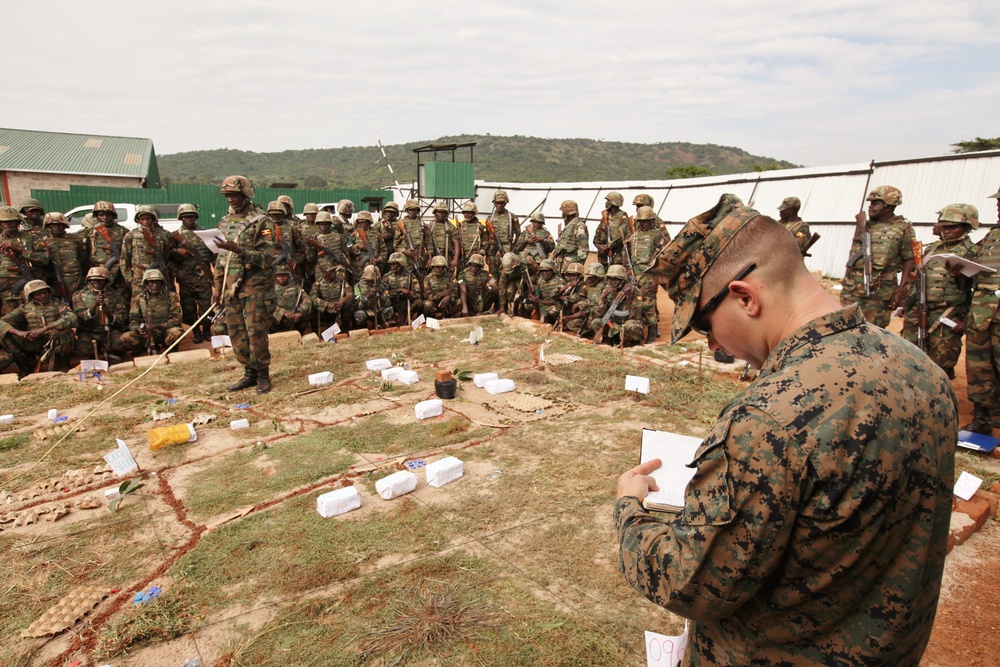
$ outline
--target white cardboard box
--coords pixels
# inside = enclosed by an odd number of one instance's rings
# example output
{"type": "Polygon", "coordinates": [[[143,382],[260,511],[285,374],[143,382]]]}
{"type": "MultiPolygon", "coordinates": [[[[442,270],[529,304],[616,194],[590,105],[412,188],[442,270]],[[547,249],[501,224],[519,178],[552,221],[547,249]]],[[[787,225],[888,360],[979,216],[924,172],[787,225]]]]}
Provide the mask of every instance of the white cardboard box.
{"type": "Polygon", "coordinates": [[[309,384],[312,386],[320,386],[330,384],[333,382],[333,372],[325,371],[323,372],[316,373],[308,375],[309,384]]]}
{"type": "Polygon", "coordinates": [[[389,500],[410,493],[416,489],[418,481],[417,475],[408,471],[399,471],[376,481],[375,486],[377,492],[382,499],[389,500]]]}
{"type": "Polygon", "coordinates": [[[499,379],[488,382],[485,386],[487,392],[493,395],[510,392],[515,390],[515,384],[513,380],[507,379],[499,379]]]}
{"type": "Polygon", "coordinates": [[[13,423],[14,419],[14,414],[7,414],[0,416],[0,424],[13,423]]]}
{"type": "Polygon", "coordinates": [[[431,399],[417,403],[414,407],[416,419],[426,419],[432,417],[443,415],[443,405],[441,399],[431,399]]]}
{"type": "Polygon", "coordinates": [[[436,487],[440,487],[463,476],[464,469],[462,461],[454,457],[449,456],[435,462],[427,464],[425,468],[427,485],[436,487]]]}
{"type": "Polygon", "coordinates": [[[394,366],[389,368],[381,370],[381,376],[384,381],[389,381],[398,379],[400,374],[404,369],[398,366],[394,366]]]}
{"type": "Polygon", "coordinates": [[[230,422],[231,430],[237,430],[242,429],[249,428],[250,425],[248,419],[244,419],[234,420],[230,422]]]}
{"type": "Polygon", "coordinates": [[[322,517],[327,518],[348,512],[361,507],[361,496],[356,487],[352,486],[338,489],[321,495],[317,497],[317,511],[322,517]]]}
{"type": "Polygon", "coordinates": [[[404,384],[409,385],[415,384],[420,380],[416,371],[408,370],[402,370],[398,375],[397,379],[404,384]]]}
{"type": "Polygon", "coordinates": [[[381,358],[366,361],[366,368],[370,371],[380,371],[392,367],[392,363],[387,359],[381,358]]]}
{"type": "Polygon", "coordinates": [[[497,373],[478,373],[473,375],[473,381],[476,387],[484,388],[488,382],[500,379],[497,373]]]}

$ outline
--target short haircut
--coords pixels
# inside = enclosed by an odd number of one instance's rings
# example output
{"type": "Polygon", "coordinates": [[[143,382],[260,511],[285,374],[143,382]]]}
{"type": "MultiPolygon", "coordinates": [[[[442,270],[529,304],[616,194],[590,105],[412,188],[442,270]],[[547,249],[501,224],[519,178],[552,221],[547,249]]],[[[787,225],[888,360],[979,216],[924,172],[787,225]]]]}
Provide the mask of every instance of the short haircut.
{"type": "Polygon", "coordinates": [[[712,293],[722,288],[722,281],[730,280],[752,262],[756,262],[757,268],[752,275],[772,286],[786,286],[791,284],[797,276],[807,272],[796,240],[783,224],[767,216],[762,215],[751,219],[732,239],[722,251],[705,276],[702,291],[706,291],[704,284],[709,284],[712,293]]]}

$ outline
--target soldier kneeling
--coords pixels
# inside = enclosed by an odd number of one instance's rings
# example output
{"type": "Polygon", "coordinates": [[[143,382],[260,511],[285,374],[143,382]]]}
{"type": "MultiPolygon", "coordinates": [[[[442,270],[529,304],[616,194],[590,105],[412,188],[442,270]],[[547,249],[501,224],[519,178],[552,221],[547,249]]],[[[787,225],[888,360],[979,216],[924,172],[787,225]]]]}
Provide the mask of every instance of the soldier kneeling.
{"type": "Polygon", "coordinates": [[[129,317],[129,331],[120,337],[124,346],[134,349],[144,349],[150,355],[158,353],[169,347],[183,335],[181,310],[178,294],[166,290],[163,274],[157,268],[144,271],[142,282],[143,291],[133,297],[129,317]]]}
{"type": "Polygon", "coordinates": [[[51,370],[55,367],[64,372],[69,370],[69,364],[73,349],[74,338],[72,329],[77,325],[77,318],[66,303],[53,297],[53,290],[43,280],[31,280],[25,285],[23,292],[25,303],[0,319],[0,371],[14,361],[17,365],[20,377],[39,370],[51,370]],[[49,362],[49,368],[40,368],[44,360],[49,362]]]}

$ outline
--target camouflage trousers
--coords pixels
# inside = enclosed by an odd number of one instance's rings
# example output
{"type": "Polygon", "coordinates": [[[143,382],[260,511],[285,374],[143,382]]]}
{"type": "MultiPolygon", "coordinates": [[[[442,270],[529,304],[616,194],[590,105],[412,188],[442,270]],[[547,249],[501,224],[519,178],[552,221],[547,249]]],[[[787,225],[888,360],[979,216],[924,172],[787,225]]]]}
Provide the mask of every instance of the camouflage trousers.
{"type": "MultiPolygon", "coordinates": [[[[614,317],[608,321],[606,329],[603,337],[603,341],[608,343],[619,342],[623,340],[626,346],[640,345],[644,343],[644,328],[643,324],[635,319],[628,319],[623,322],[617,322],[614,317]]],[[[594,317],[589,324],[589,330],[596,332],[601,326],[601,317],[594,317]]]]}
{"type": "Polygon", "coordinates": [[[451,300],[447,303],[443,309],[438,307],[441,299],[425,299],[422,303],[422,311],[425,316],[436,318],[446,318],[455,316],[458,312],[456,308],[456,300],[453,295],[451,300]]]}
{"type": "MultiPolygon", "coordinates": [[[[167,348],[179,339],[183,334],[183,329],[179,327],[172,327],[151,331],[147,334],[141,334],[135,331],[129,331],[121,335],[120,340],[120,345],[125,348],[142,353],[146,351],[150,340],[155,348],[161,350],[167,348]]],[[[112,351],[114,351],[114,344],[112,344],[112,351]]]]}
{"type": "Polygon", "coordinates": [[[658,327],[659,315],[656,303],[656,297],[658,285],[651,277],[645,274],[637,274],[637,284],[640,290],[641,300],[638,298],[633,301],[632,307],[635,311],[634,315],[636,319],[640,320],[643,325],[649,327],[658,327]]]}
{"type": "MultiPolygon", "coordinates": [[[[928,308],[928,332],[925,337],[925,351],[932,360],[948,374],[949,378],[954,378],[954,369],[961,354],[963,334],[957,333],[947,326],[939,322],[939,318],[947,313],[947,317],[954,320],[965,321],[967,314],[967,307],[950,308],[928,308]]],[[[917,332],[918,326],[916,308],[905,312],[903,328],[901,334],[904,339],[916,345],[918,337],[917,332]]]]}
{"type": "Polygon", "coordinates": [[[397,325],[402,326],[409,325],[411,321],[421,314],[423,303],[420,299],[409,301],[409,320],[408,315],[407,298],[393,298],[392,303],[397,325]]]}
{"type": "Polygon", "coordinates": [[[966,366],[968,398],[974,403],[992,407],[994,403],[994,395],[1000,383],[1000,320],[996,316],[982,329],[967,329],[966,334],[966,366]]]}
{"type": "Polygon", "coordinates": [[[182,321],[186,324],[191,325],[211,306],[212,284],[207,281],[193,283],[183,282],[179,283],[179,299],[182,312],[182,321]]]}
{"type": "Polygon", "coordinates": [[[13,296],[9,293],[5,294],[0,294],[0,316],[4,316],[15,310],[23,304],[21,298],[13,296]]]}
{"type": "Polygon", "coordinates": [[[841,292],[840,299],[841,306],[847,307],[856,303],[860,306],[865,317],[866,321],[882,328],[886,328],[890,321],[892,313],[889,307],[890,300],[879,300],[848,294],[846,290],[841,292]]]}
{"type": "Polygon", "coordinates": [[[227,329],[235,356],[242,365],[257,371],[268,370],[271,361],[268,336],[274,308],[268,293],[261,292],[238,293],[225,301],[226,312],[225,317],[227,329]]]}
{"type": "MultiPolygon", "coordinates": [[[[75,356],[81,359],[90,359],[94,358],[94,342],[97,342],[98,358],[105,352],[104,338],[101,334],[78,330],[77,332],[75,348],[75,356]]],[[[128,350],[121,339],[123,331],[111,329],[109,333],[110,347],[109,352],[118,356],[128,350]]]]}
{"type": "MultiPolygon", "coordinates": [[[[6,351],[6,356],[28,366],[35,364],[48,342],[48,337],[44,337],[34,340],[28,340],[9,333],[0,339],[0,350],[6,351]]],[[[62,332],[53,332],[52,336],[54,340],[52,351],[53,355],[60,355],[68,358],[73,353],[74,333],[70,330],[62,332]]],[[[41,371],[48,370],[42,367],[41,371]]]]}

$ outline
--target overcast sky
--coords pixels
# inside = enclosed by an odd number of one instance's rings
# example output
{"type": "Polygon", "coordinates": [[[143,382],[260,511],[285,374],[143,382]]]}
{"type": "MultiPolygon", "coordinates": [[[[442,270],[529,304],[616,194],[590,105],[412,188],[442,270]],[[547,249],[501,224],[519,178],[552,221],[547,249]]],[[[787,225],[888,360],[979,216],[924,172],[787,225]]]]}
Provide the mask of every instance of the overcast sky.
{"type": "Polygon", "coordinates": [[[812,166],[945,154],[954,141],[1000,135],[1000,1],[926,0],[770,1],[720,0],[475,2],[371,0],[367,2],[187,0],[89,2],[5,0],[0,10],[5,24],[3,82],[7,93],[0,124],[18,128],[153,138],[157,154],[228,147],[256,151],[374,145],[377,131],[387,145],[466,133],[588,138],[637,142],[682,141],[737,146],[754,153],[812,166]]]}

